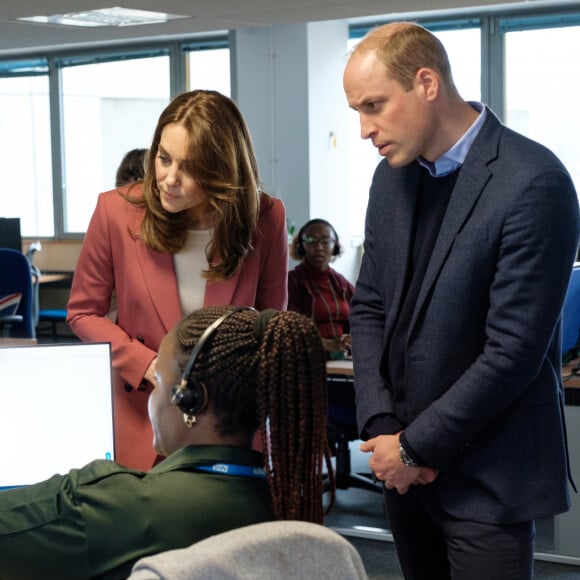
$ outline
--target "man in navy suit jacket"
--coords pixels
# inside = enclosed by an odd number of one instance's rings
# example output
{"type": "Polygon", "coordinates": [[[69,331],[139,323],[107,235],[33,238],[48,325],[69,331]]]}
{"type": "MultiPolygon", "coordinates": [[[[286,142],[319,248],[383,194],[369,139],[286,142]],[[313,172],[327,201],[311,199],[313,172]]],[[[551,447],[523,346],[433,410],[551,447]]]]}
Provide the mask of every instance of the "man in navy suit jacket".
{"type": "Polygon", "coordinates": [[[570,474],[563,415],[563,390],[560,374],[561,340],[561,311],[578,243],[579,216],[576,192],[567,171],[549,150],[504,127],[487,106],[462,100],[454,85],[447,55],[437,38],[419,25],[395,22],[371,31],[351,54],[343,78],[348,104],[360,114],[361,132],[385,158],[374,173],[367,212],[363,261],[350,309],[358,422],[365,452],[370,452],[370,467],[385,486],[385,506],[406,579],[527,579],[533,575],[534,520],[562,512],[569,508],[568,482],[570,474]]]}

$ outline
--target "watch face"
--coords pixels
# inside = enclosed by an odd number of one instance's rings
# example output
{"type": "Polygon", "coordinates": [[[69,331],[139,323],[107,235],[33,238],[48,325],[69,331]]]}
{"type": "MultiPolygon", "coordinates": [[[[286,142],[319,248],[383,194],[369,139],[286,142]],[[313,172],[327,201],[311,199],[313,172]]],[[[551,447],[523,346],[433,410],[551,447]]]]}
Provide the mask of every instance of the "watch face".
{"type": "Polygon", "coordinates": [[[400,458],[403,464],[414,467],[419,467],[419,466],[406,452],[402,444],[400,442],[399,447],[400,458]]]}

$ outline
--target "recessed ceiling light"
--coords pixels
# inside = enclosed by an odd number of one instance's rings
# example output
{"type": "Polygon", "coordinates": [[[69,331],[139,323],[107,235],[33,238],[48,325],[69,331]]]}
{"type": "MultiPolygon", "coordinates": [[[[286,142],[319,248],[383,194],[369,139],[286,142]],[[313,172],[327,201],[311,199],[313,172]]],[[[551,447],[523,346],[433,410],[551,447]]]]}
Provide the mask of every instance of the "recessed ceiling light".
{"type": "Polygon", "coordinates": [[[133,9],[126,9],[119,7],[109,8],[45,16],[22,17],[17,19],[22,21],[45,24],[68,26],[86,27],[115,26],[119,27],[141,25],[166,22],[170,20],[189,17],[187,16],[133,9]]]}

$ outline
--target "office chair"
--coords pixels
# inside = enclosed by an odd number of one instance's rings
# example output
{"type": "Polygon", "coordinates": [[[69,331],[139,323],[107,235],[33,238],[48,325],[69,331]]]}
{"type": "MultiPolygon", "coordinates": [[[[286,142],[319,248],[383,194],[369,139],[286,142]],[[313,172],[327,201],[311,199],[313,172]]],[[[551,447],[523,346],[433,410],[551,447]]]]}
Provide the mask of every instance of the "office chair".
{"type": "Polygon", "coordinates": [[[327,435],[330,447],[335,459],[335,477],[337,489],[346,489],[354,487],[382,494],[382,483],[374,483],[370,474],[353,473],[351,469],[351,460],[349,442],[359,439],[356,417],[355,396],[352,376],[331,375],[327,377],[328,393],[328,404],[327,435]]]}
{"type": "MultiPolygon", "coordinates": [[[[575,266],[572,270],[569,285],[563,307],[562,316],[562,345],[563,355],[572,349],[578,344],[580,345],[580,266],[575,266]]],[[[572,358],[578,358],[573,353],[569,353],[572,358]]]]}
{"type": "Polygon", "coordinates": [[[367,576],[361,557],[353,545],[337,533],[321,525],[307,522],[287,520],[261,523],[247,526],[212,536],[183,549],[172,550],[138,560],[128,580],[150,580],[155,579],[190,580],[223,579],[234,580],[251,580],[265,578],[274,578],[282,580],[298,580],[318,578],[330,578],[338,580],[367,580],[367,576]]]}
{"type": "Polygon", "coordinates": [[[30,265],[25,255],[18,251],[4,248],[0,248],[0,297],[16,293],[21,294],[20,302],[14,317],[10,320],[6,320],[4,325],[0,319],[0,324],[11,337],[28,338],[35,338],[35,329],[32,308],[33,297],[32,280],[30,265]]]}
{"type": "Polygon", "coordinates": [[[36,252],[41,251],[42,246],[39,240],[30,244],[25,254],[30,265],[32,276],[33,297],[32,300],[32,314],[33,324],[35,328],[38,326],[39,317],[39,286],[41,273],[39,269],[34,263],[34,259],[36,252]]]}
{"type": "Polygon", "coordinates": [[[57,342],[58,334],[57,329],[58,323],[66,323],[66,317],[67,313],[66,309],[57,309],[53,308],[47,309],[40,309],[40,299],[39,292],[41,273],[40,269],[34,264],[34,260],[36,253],[42,250],[41,242],[37,241],[29,245],[26,255],[30,265],[33,281],[33,296],[32,305],[33,323],[38,335],[42,334],[43,330],[39,325],[47,322],[53,342],[57,342]]]}
{"type": "Polygon", "coordinates": [[[21,293],[13,293],[4,296],[0,296],[0,336],[5,337],[9,337],[12,326],[17,323],[21,323],[24,318],[20,315],[16,314],[21,298],[21,293]]]}
{"type": "Polygon", "coordinates": [[[562,311],[562,377],[564,382],[565,404],[570,405],[580,405],[580,389],[578,388],[580,373],[580,267],[576,265],[573,269],[562,311]]]}

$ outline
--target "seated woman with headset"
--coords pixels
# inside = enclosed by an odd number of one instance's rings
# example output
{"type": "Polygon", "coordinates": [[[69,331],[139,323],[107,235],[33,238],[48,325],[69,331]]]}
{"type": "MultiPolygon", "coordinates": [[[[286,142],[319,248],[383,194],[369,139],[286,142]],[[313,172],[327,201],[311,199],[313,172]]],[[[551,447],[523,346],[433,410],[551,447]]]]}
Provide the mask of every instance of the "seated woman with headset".
{"type": "Polygon", "coordinates": [[[329,265],[342,253],[342,247],[335,229],[327,220],[316,218],[304,223],[292,241],[289,255],[300,263],[288,273],[288,309],[310,317],[316,325],[329,358],[341,358],[350,351],[351,341],[349,321],[350,301],[354,292],[354,286],[341,274],[329,265]]]}
{"type": "Polygon", "coordinates": [[[292,519],[322,523],[323,462],[332,476],[326,437],[325,357],[313,322],[296,313],[267,310],[261,313],[249,308],[213,307],[195,311],[180,323],[162,340],[157,366],[157,382],[149,400],[149,414],[154,433],[154,448],[167,458],[147,472],[129,469],[111,461],[100,460],[29,487],[0,491],[0,578],[48,578],[71,579],[128,577],[133,564],[143,556],[182,547],[227,530],[274,519],[292,519]],[[260,428],[264,454],[251,449],[252,436],[260,428]]]}

